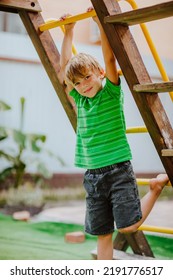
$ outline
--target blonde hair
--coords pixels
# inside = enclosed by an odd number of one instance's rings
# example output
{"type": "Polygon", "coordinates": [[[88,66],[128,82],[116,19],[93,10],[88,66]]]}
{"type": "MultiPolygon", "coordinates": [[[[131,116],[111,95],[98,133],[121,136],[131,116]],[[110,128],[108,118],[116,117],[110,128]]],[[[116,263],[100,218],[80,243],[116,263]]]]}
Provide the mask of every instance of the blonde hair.
{"type": "Polygon", "coordinates": [[[77,79],[80,78],[84,77],[87,75],[88,71],[97,71],[101,72],[104,71],[103,69],[95,58],[88,54],[83,53],[79,53],[71,58],[67,64],[65,70],[66,81],[74,84],[77,79]]]}

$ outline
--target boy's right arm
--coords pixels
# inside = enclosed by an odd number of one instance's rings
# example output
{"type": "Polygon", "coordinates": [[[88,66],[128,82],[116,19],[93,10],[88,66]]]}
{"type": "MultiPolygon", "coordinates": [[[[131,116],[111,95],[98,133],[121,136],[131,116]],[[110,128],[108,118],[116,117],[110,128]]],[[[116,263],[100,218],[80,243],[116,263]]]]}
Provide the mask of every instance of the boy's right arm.
{"type": "MultiPolygon", "coordinates": [[[[60,74],[60,78],[63,83],[65,83],[65,90],[68,98],[74,107],[74,103],[73,99],[67,94],[73,89],[73,87],[69,82],[68,84],[66,80],[65,82],[65,68],[69,60],[71,59],[72,55],[72,48],[73,34],[75,23],[72,23],[64,25],[64,36],[61,48],[60,64],[61,68],[60,74]]],[[[65,15],[59,19],[63,21],[69,15],[65,15]]]]}

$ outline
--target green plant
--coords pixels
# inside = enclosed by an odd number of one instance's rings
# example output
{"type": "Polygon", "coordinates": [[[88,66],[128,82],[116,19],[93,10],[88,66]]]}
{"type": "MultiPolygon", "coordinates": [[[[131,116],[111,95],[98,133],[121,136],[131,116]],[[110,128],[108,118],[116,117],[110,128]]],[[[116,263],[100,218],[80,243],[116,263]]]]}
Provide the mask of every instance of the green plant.
{"type": "Polygon", "coordinates": [[[36,188],[31,184],[27,184],[20,186],[16,189],[12,188],[10,188],[6,191],[2,192],[2,194],[1,195],[6,202],[5,205],[12,206],[30,206],[39,207],[43,205],[44,203],[43,198],[43,194],[41,189],[40,188],[36,188]]]}
{"type": "MultiPolygon", "coordinates": [[[[7,151],[5,149],[0,151],[0,157],[4,159],[8,166],[1,170],[0,177],[0,181],[4,181],[8,176],[13,175],[15,180],[14,181],[14,188],[18,188],[21,183],[24,175],[29,164],[29,162],[33,164],[34,162],[36,168],[37,174],[36,178],[39,179],[42,177],[46,177],[47,178],[51,176],[51,172],[47,168],[43,161],[39,158],[34,159],[34,155],[40,153],[47,152],[49,156],[54,156],[51,152],[45,150],[43,145],[46,141],[46,136],[42,134],[26,133],[24,131],[24,116],[25,102],[25,98],[21,97],[20,100],[20,120],[19,129],[8,128],[0,126],[0,141],[4,141],[10,139],[15,143],[16,149],[11,149],[7,151]],[[29,161],[27,156],[23,154],[27,152],[25,151],[29,151],[30,156],[32,153],[32,159],[29,161]]],[[[2,101],[0,101],[0,110],[2,111],[11,109],[11,107],[2,101]]],[[[65,164],[60,157],[55,156],[55,157],[61,164],[65,164]]]]}
{"type": "Polygon", "coordinates": [[[66,186],[62,188],[51,188],[50,186],[46,185],[39,187],[41,186],[35,186],[35,184],[29,182],[25,182],[25,184],[19,186],[17,189],[13,188],[9,188],[5,190],[0,191],[0,208],[9,207],[24,207],[22,208],[29,207],[43,207],[47,208],[55,206],[60,202],[64,202],[74,200],[84,200],[85,196],[85,192],[83,187],[82,186],[78,186],[70,187],[66,186]]]}

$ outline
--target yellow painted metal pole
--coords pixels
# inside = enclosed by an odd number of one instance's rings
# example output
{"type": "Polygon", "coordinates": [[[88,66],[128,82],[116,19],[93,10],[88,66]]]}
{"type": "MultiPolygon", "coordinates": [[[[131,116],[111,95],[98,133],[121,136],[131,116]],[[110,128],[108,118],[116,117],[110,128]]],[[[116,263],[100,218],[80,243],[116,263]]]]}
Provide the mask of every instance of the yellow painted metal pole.
{"type": "Polygon", "coordinates": [[[154,226],[143,225],[139,227],[139,230],[146,231],[155,232],[169,234],[173,234],[173,229],[171,228],[158,227],[154,226]]]}
{"type": "Polygon", "coordinates": [[[144,133],[148,132],[147,128],[145,127],[129,127],[126,129],[126,133],[144,133]]]}
{"type": "Polygon", "coordinates": [[[39,26],[39,30],[42,32],[53,28],[58,27],[62,25],[68,24],[70,23],[79,21],[87,18],[94,17],[96,15],[95,10],[94,10],[87,12],[76,15],[75,16],[71,16],[62,21],[56,19],[50,22],[48,22],[39,26]]]}
{"type": "MultiPolygon", "coordinates": [[[[148,186],[150,182],[150,179],[146,178],[137,178],[136,181],[137,179],[137,184],[140,186],[148,186]]],[[[171,181],[169,181],[166,186],[172,186],[170,182],[171,181]]]]}

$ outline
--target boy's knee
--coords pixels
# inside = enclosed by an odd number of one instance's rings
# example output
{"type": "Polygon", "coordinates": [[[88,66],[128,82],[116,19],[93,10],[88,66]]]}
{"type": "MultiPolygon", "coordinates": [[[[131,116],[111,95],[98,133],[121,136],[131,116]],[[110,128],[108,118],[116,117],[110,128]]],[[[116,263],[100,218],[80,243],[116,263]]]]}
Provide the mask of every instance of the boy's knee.
{"type": "Polygon", "coordinates": [[[112,233],[108,234],[100,235],[99,234],[98,239],[103,240],[107,240],[112,239],[112,233]]]}
{"type": "Polygon", "coordinates": [[[119,232],[124,234],[133,233],[137,231],[138,229],[139,228],[135,225],[130,226],[125,228],[122,228],[118,229],[119,232]]]}

